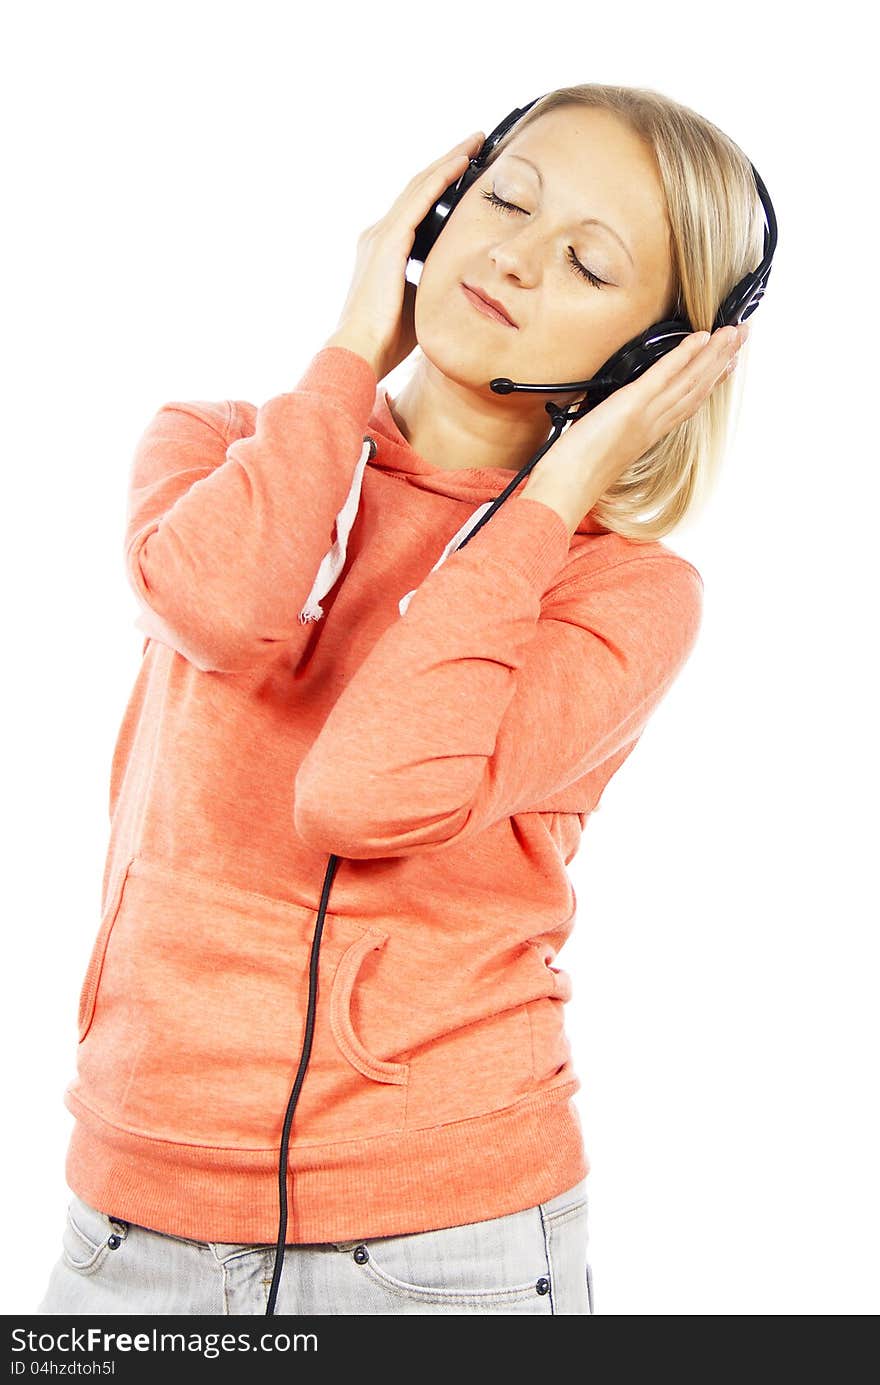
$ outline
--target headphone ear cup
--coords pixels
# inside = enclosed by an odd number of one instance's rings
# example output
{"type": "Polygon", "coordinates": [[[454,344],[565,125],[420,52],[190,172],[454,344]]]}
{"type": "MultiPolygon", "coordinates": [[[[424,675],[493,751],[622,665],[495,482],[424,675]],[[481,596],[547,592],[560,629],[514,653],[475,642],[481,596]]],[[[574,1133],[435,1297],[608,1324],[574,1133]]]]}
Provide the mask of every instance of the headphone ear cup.
{"type": "Polygon", "coordinates": [[[660,359],[678,346],[693,329],[681,319],[673,318],[654,324],[618,349],[595,373],[594,380],[602,382],[588,388],[588,398],[591,407],[614,392],[635,380],[660,359]]]}
{"type": "Polygon", "coordinates": [[[754,312],[763,295],[770,272],[769,266],[762,275],[759,268],[739,281],[724,300],[716,315],[713,330],[744,320],[754,312]]]}
{"type": "Polygon", "coordinates": [[[469,188],[483,172],[478,157],[470,160],[467,167],[459,177],[445,189],[416,228],[412,247],[407,265],[407,279],[417,283],[424,263],[451,214],[469,188]],[[418,277],[412,278],[411,266],[418,277]]]}

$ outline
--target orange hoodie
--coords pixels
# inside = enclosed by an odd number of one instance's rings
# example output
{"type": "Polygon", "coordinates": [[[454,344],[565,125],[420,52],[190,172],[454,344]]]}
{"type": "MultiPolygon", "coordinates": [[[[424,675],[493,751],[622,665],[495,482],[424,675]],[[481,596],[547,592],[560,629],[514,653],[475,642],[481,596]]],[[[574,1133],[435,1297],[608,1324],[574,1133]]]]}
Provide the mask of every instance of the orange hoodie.
{"type": "Polygon", "coordinates": [[[364,357],[336,345],[317,352],[296,388],[257,408],[246,402],[165,404],[144,432],[132,462],[125,558],[146,636],[141,666],[121,722],[109,779],[110,832],[99,928],[80,994],[77,1072],[63,1096],[75,1119],[65,1167],[70,1189],[101,1210],[160,1231],[203,1240],[274,1243],[278,1228],[277,1168],[284,1116],[303,1046],[312,942],[330,852],[339,856],[321,939],[312,1051],[292,1123],[288,1166],[289,1244],[416,1232],[504,1215],[548,1200],[589,1172],[574,1095],[579,1087],[563,1022],[572,980],[554,962],[573,926],[577,899],[567,873],[587,818],[690,653],[701,621],[702,582],[696,568],[662,544],[627,541],[587,516],[573,537],[552,507],[515,491],[459,553],[451,543],[511,480],[510,470],[442,470],[415,454],[394,422],[387,394],[364,357]]]}

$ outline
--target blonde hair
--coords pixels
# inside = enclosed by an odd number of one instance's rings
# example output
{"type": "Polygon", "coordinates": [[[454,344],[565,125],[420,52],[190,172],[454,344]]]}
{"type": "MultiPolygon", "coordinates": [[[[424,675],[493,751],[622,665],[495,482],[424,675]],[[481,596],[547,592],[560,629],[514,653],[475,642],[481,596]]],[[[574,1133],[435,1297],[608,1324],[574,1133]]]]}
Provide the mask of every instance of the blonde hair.
{"type": "MultiPolygon", "coordinates": [[[[665,197],[670,227],[675,285],[667,316],[685,316],[694,331],[711,330],[719,306],[736,283],[759,264],[763,255],[764,213],[748,157],[725,133],[695,111],[652,89],[600,84],[583,84],[559,88],[540,98],[500,141],[486,161],[487,168],[515,136],[549,110],[570,104],[597,107],[613,112],[652,148],[665,197]]],[[[695,414],[672,429],[620,476],[595,505],[594,514],[606,528],[632,540],[647,542],[664,538],[688,513],[701,510],[713,490],[730,437],[737,378],[742,385],[748,343],[739,350],[739,366],[732,376],[718,382],[695,414]]]]}

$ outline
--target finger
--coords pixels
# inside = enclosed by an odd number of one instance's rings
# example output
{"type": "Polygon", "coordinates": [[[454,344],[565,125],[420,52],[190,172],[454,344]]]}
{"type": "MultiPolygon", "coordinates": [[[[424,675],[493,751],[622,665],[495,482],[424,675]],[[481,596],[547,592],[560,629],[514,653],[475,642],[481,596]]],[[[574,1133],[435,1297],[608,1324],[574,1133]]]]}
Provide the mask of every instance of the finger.
{"type": "MultiPolygon", "coordinates": [[[[431,205],[456,179],[466,167],[470,159],[468,142],[464,142],[457,150],[413,178],[395,202],[392,211],[400,215],[408,231],[413,230],[431,205]]],[[[476,148],[476,138],[471,149],[476,148]]]]}
{"type": "Polygon", "coordinates": [[[721,379],[724,379],[733,374],[737,367],[739,359],[739,351],[730,362],[722,373],[721,379]]]}
{"type": "MultiPolygon", "coordinates": [[[[747,334],[734,327],[726,327],[715,331],[707,342],[704,334],[693,334],[700,341],[692,350],[686,363],[671,380],[664,381],[653,405],[656,431],[662,436],[696,412],[718,382],[727,375],[747,334]]],[[[668,356],[676,355],[679,347],[668,356]]]]}
{"type": "Polygon", "coordinates": [[[408,192],[421,191],[426,185],[434,186],[439,178],[441,182],[441,189],[449,184],[467,165],[480,146],[480,137],[475,136],[470,139],[462,142],[426,168],[411,181],[408,192]]]}
{"type": "Polygon", "coordinates": [[[696,414],[718,384],[729,376],[736,363],[735,357],[730,361],[714,368],[708,375],[704,374],[697,378],[660,416],[658,430],[662,436],[696,414]]]}
{"type": "Polygon", "coordinates": [[[689,374],[682,382],[683,387],[681,399],[682,406],[694,408],[709,394],[716,383],[726,375],[731,365],[735,362],[741,343],[740,335],[736,328],[725,327],[714,332],[709,343],[698,356],[689,374]]]}
{"type": "Polygon", "coordinates": [[[484,133],[478,130],[459,142],[424,168],[416,173],[410,181],[410,186],[431,175],[441,167],[445,169],[452,162],[459,162],[466,153],[469,159],[479,148],[485,139],[484,133]]]}
{"type": "Polygon", "coordinates": [[[702,331],[688,334],[679,345],[662,359],[669,362],[676,370],[687,370],[693,367],[711,369],[713,361],[740,345],[749,331],[745,323],[739,326],[727,326],[717,329],[713,332],[702,331]]]}
{"type": "Polygon", "coordinates": [[[694,332],[687,335],[672,349],[667,351],[634,382],[643,395],[642,408],[656,407],[660,409],[667,408],[694,379],[704,358],[704,352],[710,342],[710,332],[694,332]]]}
{"type": "Polygon", "coordinates": [[[438,159],[434,161],[436,165],[458,155],[463,151],[470,153],[481,146],[485,139],[485,134],[481,131],[476,131],[457,143],[438,159]]]}
{"type": "Polygon", "coordinates": [[[714,348],[714,356],[707,361],[707,377],[708,387],[705,394],[709,394],[716,384],[727,377],[736,367],[740,350],[748,334],[748,329],[743,323],[738,326],[723,328],[714,334],[712,344],[714,348]]]}
{"type": "Polygon", "coordinates": [[[709,375],[703,371],[671,397],[667,396],[657,419],[657,431],[662,436],[687,419],[694,415],[711,392],[723,372],[714,369],[709,375]]]}

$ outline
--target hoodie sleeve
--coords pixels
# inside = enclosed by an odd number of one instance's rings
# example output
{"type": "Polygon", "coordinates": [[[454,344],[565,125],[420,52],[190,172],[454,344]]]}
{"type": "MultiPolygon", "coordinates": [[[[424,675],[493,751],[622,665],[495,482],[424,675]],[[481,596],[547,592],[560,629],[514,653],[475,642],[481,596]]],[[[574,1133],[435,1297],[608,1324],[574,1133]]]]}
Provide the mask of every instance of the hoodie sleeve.
{"type": "Polygon", "coordinates": [[[230,404],[168,403],[160,408],[138,443],[130,472],[125,548],[126,573],[142,608],[136,625],[148,635],[170,646],[203,671],[240,672],[271,658],[279,641],[289,643],[294,651],[308,639],[308,623],[300,617],[332,539],[334,522],[351,497],[378,382],[373,367],[355,351],[333,345],[317,352],[294,391],[274,397],[257,410],[254,434],[229,439],[232,410],[230,404]]]}
{"type": "Polygon", "coordinates": [[[574,783],[637,738],[689,655],[701,623],[703,583],[695,567],[671,551],[623,560],[548,587],[564,565],[569,545],[568,529],[554,509],[533,497],[512,496],[474,536],[416,588],[405,614],[384,632],[334,705],[301,765],[295,781],[294,826],[303,840],[317,850],[352,859],[412,854],[458,844],[574,783]]]}

